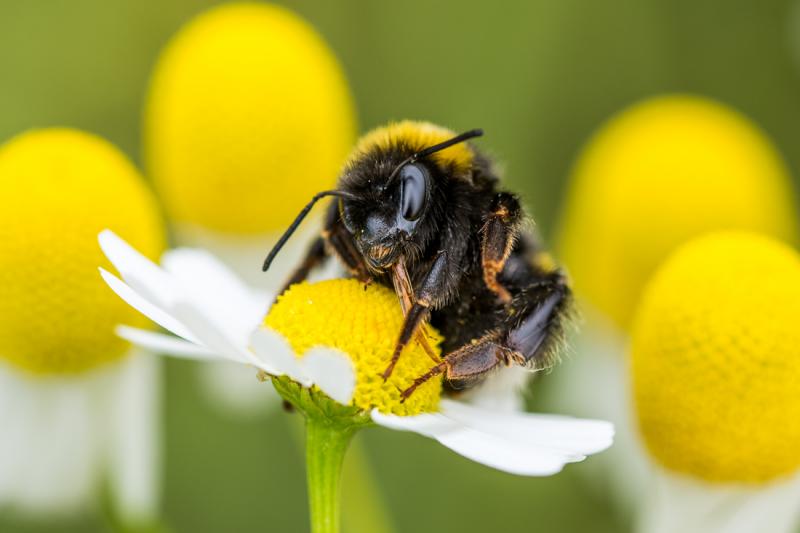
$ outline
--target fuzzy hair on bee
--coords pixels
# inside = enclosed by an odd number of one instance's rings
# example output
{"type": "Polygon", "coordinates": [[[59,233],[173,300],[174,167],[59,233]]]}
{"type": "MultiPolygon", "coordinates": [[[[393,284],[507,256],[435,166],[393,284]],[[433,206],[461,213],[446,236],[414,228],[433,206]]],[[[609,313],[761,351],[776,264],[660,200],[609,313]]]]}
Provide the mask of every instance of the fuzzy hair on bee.
{"type": "Polygon", "coordinates": [[[468,140],[483,135],[480,129],[459,134],[427,122],[403,121],[373,130],[361,138],[345,164],[336,189],[317,194],[292,223],[265,260],[264,271],[316,201],[327,196],[336,197],[328,208],[321,235],[312,243],[305,258],[287,283],[287,287],[304,279],[331,255],[341,261],[351,275],[365,282],[377,282],[394,289],[405,315],[404,323],[383,376],[388,379],[405,346],[414,339],[423,344],[432,360],[432,368],[401,394],[406,398],[422,383],[442,373],[446,387],[456,390],[474,386],[499,367],[517,365],[537,370],[551,366],[564,343],[564,329],[571,315],[571,291],[566,277],[543,250],[516,195],[503,189],[493,163],[468,140]],[[443,334],[443,359],[434,354],[419,326],[427,320],[443,334]]]}

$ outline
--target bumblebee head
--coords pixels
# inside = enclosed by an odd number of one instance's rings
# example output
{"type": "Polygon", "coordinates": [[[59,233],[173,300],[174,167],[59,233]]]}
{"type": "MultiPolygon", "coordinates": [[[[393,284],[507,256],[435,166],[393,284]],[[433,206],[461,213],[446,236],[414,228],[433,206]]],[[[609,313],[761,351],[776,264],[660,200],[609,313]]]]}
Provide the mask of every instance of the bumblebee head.
{"type": "Polygon", "coordinates": [[[340,201],[340,212],[343,223],[353,236],[358,247],[370,268],[380,271],[394,264],[398,257],[419,251],[435,229],[436,224],[426,224],[436,209],[435,196],[444,192],[437,185],[443,180],[468,176],[473,163],[474,152],[464,141],[482,134],[481,130],[474,130],[458,135],[449,130],[429,123],[405,121],[373,130],[361,139],[347,162],[339,182],[341,190],[350,194],[340,201]]]}
{"type": "Polygon", "coordinates": [[[442,187],[436,187],[442,180],[463,178],[468,180],[475,156],[472,148],[463,141],[482,135],[482,130],[476,129],[458,135],[447,129],[424,122],[403,121],[373,130],[360,139],[345,165],[336,190],[319,192],[304,209],[270,253],[264,263],[264,271],[268,268],[275,255],[317,200],[325,196],[338,196],[340,216],[370,268],[376,271],[382,271],[393,265],[400,256],[419,252],[434,230],[436,225],[424,224],[436,211],[435,195],[443,193],[442,187]]]}

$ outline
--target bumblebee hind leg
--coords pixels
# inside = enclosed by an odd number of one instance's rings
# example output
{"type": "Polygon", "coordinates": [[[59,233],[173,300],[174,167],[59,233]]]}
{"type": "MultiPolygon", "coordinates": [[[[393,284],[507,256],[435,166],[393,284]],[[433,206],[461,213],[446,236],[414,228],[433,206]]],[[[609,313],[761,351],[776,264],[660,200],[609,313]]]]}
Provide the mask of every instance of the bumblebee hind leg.
{"type": "Polygon", "coordinates": [[[559,348],[563,345],[564,329],[570,317],[572,300],[571,292],[565,278],[561,272],[556,271],[519,291],[513,298],[509,315],[505,322],[505,331],[503,345],[514,352],[515,363],[539,369],[549,367],[555,362],[559,348]]]}
{"type": "Polygon", "coordinates": [[[515,293],[508,311],[509,315],[500,328],[448,354],[443,361],[415,380],[411,386],[402,392],[401,397],[406,400],[421,384],[442,373],[448,383],[454,390],[467,388],[483,380],[492,370],[502,365],[509,366],[513,364],[535,368],[543,368],[552,364],[562,342],[564,323],[570,307],[571,293],[562,274],[555,272],[515,293]]]}

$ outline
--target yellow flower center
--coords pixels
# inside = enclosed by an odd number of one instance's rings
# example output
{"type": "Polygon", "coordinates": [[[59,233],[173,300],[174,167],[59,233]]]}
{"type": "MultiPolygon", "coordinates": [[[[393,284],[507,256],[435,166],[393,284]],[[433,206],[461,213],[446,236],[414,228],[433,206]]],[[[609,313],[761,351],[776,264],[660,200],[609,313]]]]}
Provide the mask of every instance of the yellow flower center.
{"type": "MultiPolygon", "coordinates": [[[[417,342],[413,342],[403,351],[391,377],[385,383],[382,377],[391,357],[403,320],[403,315],[397,298],[393,292],[375,283],[366,288],[359,281],[339,279],[310,284],[304,283],[294,285],[280,297],[265,319],[265,325],[284,335],[299,356],[314,346],[325,346],[339,349],[350,357],[356,370],[356,385],[353,404],[364,410],[377,408],[382,412],[406,415],[435,411],[440,397],[442,385],[441,377],[435,378],[418,388],[405,402],[401,404],[400,392],[412,384],[415,379],[430,369],[435,364],[417,342]]],[[[424,331],[438,356],[441,337],[433,328],[426,326],[424,331]]]]}
{"type": "Polygon", "coordinates": [[[622,328],[627,328],[642,288],[655,269],[676,246],[708,231],[737,229],[760,232],[791,242],[795,235],[796,221],[788,172],[781,158],[764,133],[739,113],[711,101],[687,96],[668,96],[648,100],[632,107],[611,120],[591,139],[574,168],[559,238],[562,257],[574,280],[576,291],[596,308],[609,316],[622,328]]]}
{"type": "Polygon", "coordinates": [[[311,26],[286,9],[272,5],[242,3],[218,6],[192,20],[174,37],[161,56],[152,79],[145,115],[145,160],[171,220],[231,234],[259,234],[283,229],[315,192],[331,187],[355,137],[355,111],[343,72],[332,52],[311,26]]]}
{"type": "Polygon", "coordinates": [[[130,162],[106,141],[91,135],[68,129],[48,129],[29,132],[13,139],[0,149],[0,350],[0,357],[23,369],[35,373],[75,373],[118,358],[126,353],[128,345],[114,334],[114,326],[121,323],[145,327],[147,321],[110,291],[98,274],[98,266],[111,267],[98,248],[97,235],[103,228],[110,228],[154,259],[163,249],[163,230],[155,200],[130,162]]]}
{"type": "Polygon", "coordinates": [[[769,238],[747,233],[717,233],[696,240],[678,249],[658,271],[647,287],[633,325],[632,370],[635,403],[641,431],[650,453],[667,468],[711,481],[760,483],[794,471],[800,466],[800,313],[800,255],[791,248],[769,238]]]}

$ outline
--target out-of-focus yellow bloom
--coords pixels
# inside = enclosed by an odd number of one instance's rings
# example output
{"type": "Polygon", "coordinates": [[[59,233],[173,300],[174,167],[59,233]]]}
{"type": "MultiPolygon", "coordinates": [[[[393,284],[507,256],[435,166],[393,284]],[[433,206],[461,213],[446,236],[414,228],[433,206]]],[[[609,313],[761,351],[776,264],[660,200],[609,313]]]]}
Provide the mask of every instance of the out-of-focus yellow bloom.
{"type": "Polygon", "coordinates": [[[742,115],[718,103],[692,96],[666,96],[648,100],[633,106],[610,120],[590,141],[575,166],[568,195],[559,238],[562,257],[573,277],[577,292],[596,308],[609,316],[622,328],[627,328],[642,287],[657,266],[675,247],[695,236],[714,230],[739,229],[756,231],[790,241],[795,238],[796,216],[793,211],[792,193],[785,165],[765,134],[742,115]]]}
{"type": "Polygon", "coordinates": [[[764,482],[800,468],[800,351],[800,255],[792,248],[769,238],[750,233],[722,232],[701,237],[679,248],[661,267],[646,287],[632,327],[632,370],[635,404],[642,435],[652,456],[666,468],[714,482],[764,482]]]}
{"type": "Polygon", "coordinates": [[[123,235],[151,257],[156,258],[163,249],[163,229],[156,202],[132,164],[110,144],[95,136],[68,129],[46,129],[29,132],[14,138],[0,149],[0,336],[0,357],[32,373],[76,373],[118,358],[126,353],[128,344],[114,334],[114,327],[121,323],[145,326],[147,321],[117,298],[98,276],[97,265],[110,266],[97,247],[96,234],[108,226],[123,235]]]}
{"type": "Polygon", "coordinates": [[[290,11],[277,6],[252,3],[236,3],[216,7],[194,19],[175,36],[159,60],[152,79],[145,115],[145,160],[172,221],[233,234],[259,234],[283,229],[313,194],[334,184],[338,171],[355,138],[354,106],[342,71],[332,52],[314,29],[290,11]]]}
{"type": "MultiPolygon", "coordinates": [[[[437,410],[442,386],[441,376],[431,380],[417,389],[405,403],[401,403],[400,392],[412,384],[415,379],[430,369],[434,364],[417,342],[412,342],[404,351],[390,378],[385,383],[382,375],[392,354],[403,320],[403,316],[395,294],[383,286],[373,284],[365,289],[363,284],[355,280],[336,279],[313,284],[305,283],[294,285],[280,297],[265,319],[265,324],[285,336],[296,353],[302,354],[316,345],[335,348],[347,354],[352,361],[356,371],[356,387],[353,399],[355,405],[366,411],[377,408],[382,412],[400,415],[410,415],[437,410]]],[[[431,327],[425,326],[432,347],[438,352],[439,334],[431,327]]]]}

